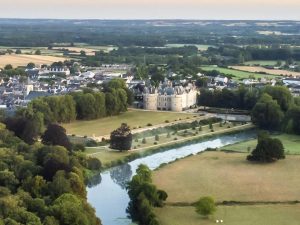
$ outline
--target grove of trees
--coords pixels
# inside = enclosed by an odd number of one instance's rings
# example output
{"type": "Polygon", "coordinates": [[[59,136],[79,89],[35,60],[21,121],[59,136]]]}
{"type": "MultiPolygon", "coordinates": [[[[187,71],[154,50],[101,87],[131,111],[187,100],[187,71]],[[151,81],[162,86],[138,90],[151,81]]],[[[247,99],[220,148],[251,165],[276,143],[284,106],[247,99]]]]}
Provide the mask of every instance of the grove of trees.
{"type": "Polygon", "coordinates": [[[19,224],[50,225],[100,225],[101,221],[96,217],[94,209],[89,205],[86,199],[86,193],[85,182],[88,173],[94,173],[89,167],[89,160],[82,154],[72,152],[61,146],[45,145],[39,144],[29,145],[13,135],[13,133],[7,130],[3,124],[0,124],[0,190],[0,224],[19,224]]]}

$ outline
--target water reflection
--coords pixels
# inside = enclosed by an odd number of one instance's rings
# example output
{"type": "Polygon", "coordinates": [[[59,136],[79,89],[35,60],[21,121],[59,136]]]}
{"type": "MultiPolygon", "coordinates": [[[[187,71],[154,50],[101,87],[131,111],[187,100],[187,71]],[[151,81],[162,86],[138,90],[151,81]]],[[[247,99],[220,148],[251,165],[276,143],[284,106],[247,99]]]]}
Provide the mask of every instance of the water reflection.
{"type": "MultiPolygon", "coordinates": [[[[203,151],[208,148],[219,148],[231,144],[251,139],[256,137],[256,131],[247,131],[237,134],[225,135],[204,140],[199,141],[195,143],[190,143],[184,146],[153,154],[110,169],[101,173],[101,176],[97,178],[102,182],[97,185],[88,188],[88,201],[96,210],[96,214],[102,220],[102,224],[107,225],[128,225],[132,223],[127,217],[126,211],[129,201],[128,195],[125,189],[126,183],[135,173],[136,168],[141,164],[146,164],[151,169],[155,169],[163,163],[168,163],[180,158],[186,157],[191,154],[196,154],[203,151]]],[[[94,181],[97,181],[96,177],[94,181]]]]}
{"type": "Polygon", "coordinates": [[[87,187],[90,188],[97,185],[101,183],[102,178],[100,173],[98,173],[92,176],[92,177],[87,180],[87,187]]]}
{"type": "Polygon", "coordinates": [[[131,166],[128,164],[123,164],[123,165],[115,167],[110,170],[110,175],[113,181],[117,184],[123,189],[127,188],[126,187],[127,182],[131,179],[132,173],[131,166]]]}

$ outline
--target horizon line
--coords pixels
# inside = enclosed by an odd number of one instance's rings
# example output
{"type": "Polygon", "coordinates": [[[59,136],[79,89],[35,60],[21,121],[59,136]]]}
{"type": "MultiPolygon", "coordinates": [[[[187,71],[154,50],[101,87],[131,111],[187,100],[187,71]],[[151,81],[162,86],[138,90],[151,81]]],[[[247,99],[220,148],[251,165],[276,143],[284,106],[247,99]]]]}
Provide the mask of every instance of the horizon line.
{"type": "Polygon", "coordinates": [[[111,19],[105,18],[50,18],[52,17],[39,18],[19,17],[21,18],[11,17],[0,17],[0,20],[80,20],[85,21],[92,20],[113,21],[158,21],[162,20],[163,21],[283,21],[296,22],[300,22],[300,19],[270,19],[224,19],[226,18],[220,19],[206,19],[186,18],[126,18],[128,19],[122,18],[109,18],[111,19]]]}

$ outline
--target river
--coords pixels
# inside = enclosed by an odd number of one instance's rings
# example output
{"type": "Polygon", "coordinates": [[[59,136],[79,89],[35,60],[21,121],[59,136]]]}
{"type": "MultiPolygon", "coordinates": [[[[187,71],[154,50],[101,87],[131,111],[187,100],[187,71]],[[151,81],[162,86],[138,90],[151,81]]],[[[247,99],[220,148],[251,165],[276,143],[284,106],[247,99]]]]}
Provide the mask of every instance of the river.
{"type": "Polygon", "coordinates": [[[174,148],[131,161],[131,162],[114,167],[101,173],[101,183],[87,189],[88,193],[88,201],[96,210],[96,214],[101,220],[103,225],[128,225],[133,223],[127,217],[126,209],[129,202],[129,198],[125,188],[127,182],[135,175],[135,171],[140,164],[146,164],[150,169],[154,170],[164,163],[168,163],[192,154],[196,154],[203,151],[208,148],[217,148],[254,138],[256,135],[255,131],[248,130],[240,133],[224,135],[218,137],[214,137],[199,141],[199,143],[188,144],[182,147],[174,148]]]}

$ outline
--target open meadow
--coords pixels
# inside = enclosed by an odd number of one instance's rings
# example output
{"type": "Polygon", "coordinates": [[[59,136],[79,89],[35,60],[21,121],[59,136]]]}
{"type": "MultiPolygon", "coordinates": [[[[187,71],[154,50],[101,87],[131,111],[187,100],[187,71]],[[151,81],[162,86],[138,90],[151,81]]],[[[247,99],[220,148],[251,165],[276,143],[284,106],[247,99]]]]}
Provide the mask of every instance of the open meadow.
{"type": "Polygon", "coordinates": [[[53,63],[54,62],[60,61],[64,61],[68,58],[63,57],[51,56],[41,55],[37,55],[17,54],[13,54],[11,55],[0,55],[0,69],[2,66],[2,69],[5,65],[10,64],[14,67],[22,66],[26,66],[28,63],[32,62],[39,65],[45,64],[49,65],[53,63]]]}
{"type": "Polygon", "coordinates": [[[209,71],[216,70],[226,75],[230,75],[234,76],[233,79],[234,80],[249,79],[247,78],[253,77],[257,79],[259,78],[263,78],[272,79],[277,77],[277,75],[262,74],[253,72],[243,71],[238,70],[234,69],[226,68],[222,68],[214,66],[202,66],[201,69],[205,71],[209,71]]]}
{"type": "Polygon", "coordinates": [[[217,202],[228,201],[256,202],[285,201],[291,201],[300,200],[300,194],[299,190],[300,184],[300,178],[299,174],[300,166],[300,156],[287,156],[287,158],[271,164],[257,164],[248,162],[246,159],[247,154],[243,153],[205,152],[204,153],[186,158],[164,167],[154,172],[153,181],[159,188],[165,190],[169,196],[167,200],[168,203],[192,203],[202,196],[213,196],[217,202]]]}
{"type": "Polygon", "coordinates": [[[215,224],[217,220],[223,219],[223,224],[238,225],[268,225],[266,224],[279,225],[288,224],[294,225],[299,224],[300,218],[299,210],[300,206],[299,202],[300,198],[299,188],[300,186],[300,178],[297,173],[300,169],[300,156],[292,155],[288,155],[285,159],[274,163],[266,164],[251,163],[246,160],[247,153],[229,153],[218,151],[209,151],[183,159],[162,167],[153,173],[153,183],[160,189],[165,190],[168,194],[168,198],[166,204],[163,208],[155,208],[155,213],[159,221],[163,225],[194,225],[198,224],[209,225],[215,224]],[[202,217],[195,212],[195,208],[190,205],[203,196],[213,196],[218,204],[216,213],[208,219],[202,217]],[[223,201],[234,201],[233,204],[225,205],[223,201]]]}

